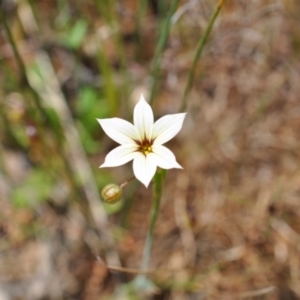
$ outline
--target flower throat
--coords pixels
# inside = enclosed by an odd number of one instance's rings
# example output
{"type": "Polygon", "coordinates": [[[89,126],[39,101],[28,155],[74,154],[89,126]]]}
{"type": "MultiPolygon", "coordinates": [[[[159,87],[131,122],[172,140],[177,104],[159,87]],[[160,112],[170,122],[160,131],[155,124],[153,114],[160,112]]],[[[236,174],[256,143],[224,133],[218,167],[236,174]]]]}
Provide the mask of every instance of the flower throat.
{"type": "Polygon", "coordinates": [[[148,142],[150,141],[144,140],[143,142],[139,144],[139,146],[138,151],[142,152],[145,156],[152,152],[152,143],[148,142]]]}
{"type": "Polygon", "coordinates": [[[143,145],[141,151],[144,152],[142,153],[146,155],[150,153],[151,151],[152,153],[152,149],[151,145],[147,144],[145,145],[143,145]]]}

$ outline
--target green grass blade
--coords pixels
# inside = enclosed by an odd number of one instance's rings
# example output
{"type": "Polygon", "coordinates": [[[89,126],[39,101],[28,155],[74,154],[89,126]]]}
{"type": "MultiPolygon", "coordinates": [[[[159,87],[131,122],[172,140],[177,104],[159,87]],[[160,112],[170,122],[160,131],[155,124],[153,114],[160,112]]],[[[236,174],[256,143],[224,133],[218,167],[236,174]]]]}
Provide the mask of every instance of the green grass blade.
{"type": "Polygon", "coordinates": [[[219,0],[219,1],[211,17],[203,35],[201,37],[198,43],[192,66],[189,73],[187,82],[183,97],[181,103],[180,112],[185,111],[187,106],[187,97],[192,87],[192,86],[194,79],[196,66],[201,55],[205,45],[211,32],[213,25],[222,7],[225,2],[225,0],[219,0]]]}

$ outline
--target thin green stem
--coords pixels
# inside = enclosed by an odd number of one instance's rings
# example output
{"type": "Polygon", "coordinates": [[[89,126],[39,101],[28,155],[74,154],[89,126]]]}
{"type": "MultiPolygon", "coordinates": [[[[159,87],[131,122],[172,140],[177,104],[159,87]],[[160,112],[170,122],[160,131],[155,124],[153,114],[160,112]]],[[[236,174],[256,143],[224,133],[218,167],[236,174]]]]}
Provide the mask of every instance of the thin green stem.
{"type": "Polygon", "coordinates": [[[160,202],[163,190],[163,180],[165,176],[165,170],[158,170],[154,176],[153,191],[153,200],[150,215],[150,224],[145,243],[142,257],[140,269],[141,273],[136,277],[133,283],[136,289],[140,289],[144,291],[154,291],[156,288],[154,284],[151,281],[147,279],[146,275],[149,265],[151,254],[154,236],[154,230],[158,215],[159,212],[160,202]]]}
{"type": "Polygon", "coordinates": [[[189,73],[187,82],[186,86],[182,100],[180,110],[181,112],[186,110],[187,102],[187,97],[192,87],[194,79],[195,74],[196,66],[201,55],[204,47],[207,41],[212,29],[214,23],[222,7],[225,2],[225,0],[219,0],[219,1],[214,11],[204,32],[199,41],[196,49],[196,53],[189,73]]]}
{"type": "Polygon", "coordinates": [[[158,171],[154,177],[153,192],[153,201],[150,216],[150,225],[145,244],[142,259],[141,266],[141,270],[144,271],[148,269],[151,253],[153,241],[153,235],[156,221],[158,216],[160,203],[161,198],[163,189],[162,186],[162,172],[158,171]]]}
{"type": "Polygon", "coordinates": [[[154,98],[157,88],[160,71],[161,59],[163,51],[167,42],[171,25],[171,19],[177,7],[179,0],[173,0],[166,20],[161,31],[161,34],[159,38],[154,58],[151,72],[152,76],[152,83],[150,95],[150,105],[152,105],[154,100],[154,98]]]}

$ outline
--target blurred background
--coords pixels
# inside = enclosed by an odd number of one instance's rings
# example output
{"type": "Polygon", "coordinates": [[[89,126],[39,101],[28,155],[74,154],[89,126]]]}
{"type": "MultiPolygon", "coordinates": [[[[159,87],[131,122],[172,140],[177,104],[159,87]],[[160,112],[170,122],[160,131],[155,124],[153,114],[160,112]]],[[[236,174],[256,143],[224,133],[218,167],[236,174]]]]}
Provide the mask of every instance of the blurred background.
{"type": "Polygon", "coordinates": [[[130,283],[138,272],[147,229],[153,192],[135,180],[124,189],[123,200],[113,205],[104,204],[99,195],[103,186],[111,182],[120,184],[132,176],[132,164],[109,169],[98,169],[107,153],[117,145],[105,135],[95,118],[120,117],[131,121],[133,108],[142,92],[146,99],[154,98],[152,104],[156,119],[163,115],[179,112],[197,45],[217,4],[214,0],[142,0],[112,1],[94,0],[1,0],[0,54],[0,300],[28,299],[33,300],[82,299],[86,300],[109,299],[300,299],[300,159],[300,2],[296,0],[226,0],[197,65],[193,87],[187,98],[187,115],[181,132],[167,144],[185,170],[170,170],[165,182],[148,276],[157,286],[155,293],[147,294],[133,289],[130,283]],[[175,2],[176,8],[171,20],[167,42],[161,53],[157,52],[159,35],[164,31],[175,2]],[[159,68],[155,71],[155,60],[159,68]]]}

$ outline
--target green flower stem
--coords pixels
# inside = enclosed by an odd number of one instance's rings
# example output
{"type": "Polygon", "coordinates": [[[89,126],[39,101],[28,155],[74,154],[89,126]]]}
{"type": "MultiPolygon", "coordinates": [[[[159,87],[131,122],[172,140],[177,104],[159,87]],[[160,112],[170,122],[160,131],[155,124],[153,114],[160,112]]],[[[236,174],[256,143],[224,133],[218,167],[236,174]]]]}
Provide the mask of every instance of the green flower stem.
{"type": "Polygon", "coordinates": [[[154,230],[159,211],[160,202],[163,190],[162,186],[165,173],[165,170],[158,170],[154,177],[153,192],[153,201],[150,216],[150,226],[147,235],[143,252],[140,270],[141,273],[136,277],[133,283],[136,289],[139,289],[145,291],[152,292],[156,290],[155,285],[151,281],[147,279],[146,275],[148,270],[151,253],[154,236],[154,230]]]}
{"type": "Polygon", "coordinates": [[[155,175],[154,177],[153,192],[153,201],[150,216],[150,225],[145,244],[142,259],[141,266],[140,270],[145,271],[148,269],[151,253],[153,241],[153,236],[155,225],[158,215],[160,203],[161,198],[163,189],[162,186],[163,178],[163,174],[160,169],[155,175]]]}
{"type": "Polygon", "coordinates": [[[204,47],[207,41],[212,29],[214,23],[221,9],[225,2],[225,0],[219,0],[219,1],[211,17],[203,35],[201,37],[199,41],[196,49],[196,53],[189,73],[187,82],[186,86],[182,100],[180,110],[182,112],[186,110],[187,102],[187,97],[192,87],[192,86],[194,79],[196,66],[201,55],[204,47]]]}
{"type": "Polygon", "coordinates": [[[152,81],[153,79],[151,90],[149,103],[152,105],[154,100],[154,97],[156,92],[160,71],[161,59],[163,51],[167,42],[168,37],[171,25],[171,19],[177,7],[179,0],[173,0],[165,23],[162,28],[160,37],[159,38],[154,58],[151,72],[152,74],[152,81]]]}

